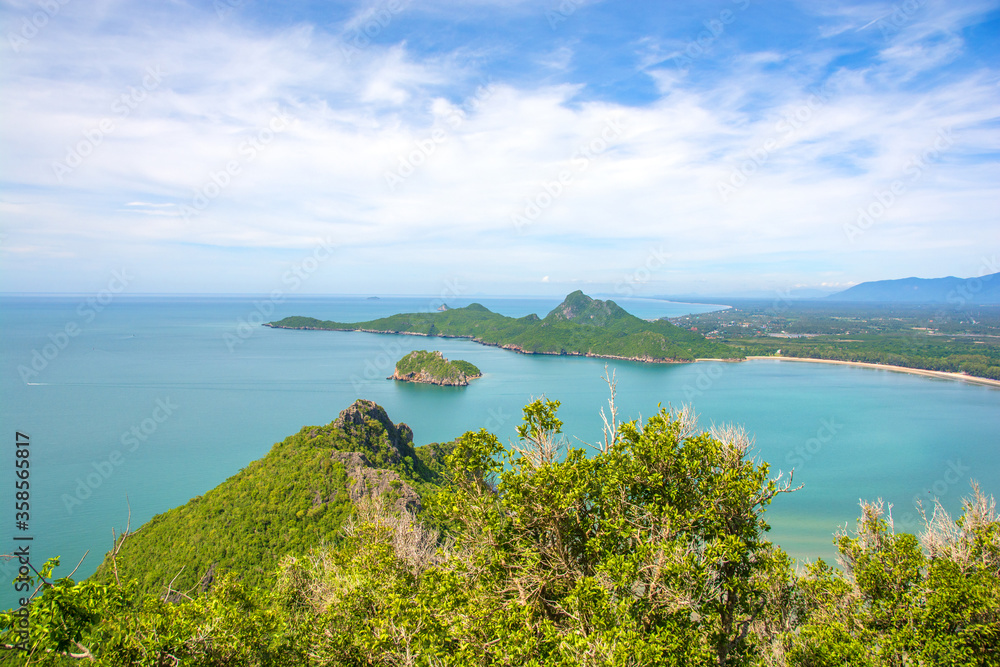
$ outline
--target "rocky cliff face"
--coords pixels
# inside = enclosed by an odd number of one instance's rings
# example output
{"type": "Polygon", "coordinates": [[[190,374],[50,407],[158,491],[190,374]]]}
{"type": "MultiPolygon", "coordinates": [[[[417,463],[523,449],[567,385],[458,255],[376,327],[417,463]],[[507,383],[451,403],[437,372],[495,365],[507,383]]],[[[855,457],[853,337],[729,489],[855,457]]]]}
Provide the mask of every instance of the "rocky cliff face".
{"type": "Polygon", "coordinates": [[[373,454],[382,452],[390,463],[397,463],[407,456],[413,457],[417,455],[412,447],[413,435],[412,429],[404,423],[394,424],[381,406],[370,400],[360,399],[341,412],[332,424],[333,428],[340,429],[347,435],[364,446],[373,454]]]}
{"type": "Polygon", "coordinates": [[[402,374],[397,370],[388,379],[429,384],[435,384],[443,386],[467,386],[469,383],[469,379],[465,374],[460,372],[457,377],[451,378],[437,378],[425,370],[418,372],[411,372],[402,374]]]}
{"type": "Polygon", "coordinates": [[[397,510],[419,511],[422,507],[420,495],[397,472],[376,466],[371,459],[396,464],[408,457],[415,461],[417,455],[413,448],[413,431],[406,423],[393,424],[384,409],[373,401],[360,399],[339,414],[332,427],[341,429],[355,441],[362,444],[368,451],[352,452],[333,451],[330,459],[343,463],[350,479],[348,491],[352,501],[356,504],[366,498],[396,495],[394,506],[397,510]]]}
{"type": "Polygon", "coordinates": [[[357,504],[366,499],[396,495],[393,507],[398,511],[408,510],[416,513],[422,509],[421,498],[415,489],[403,480],[399,474],[393,471],[374,467],[363,453],[355,452],[334,452],[331,456],[332,460],[342,463],[347,471],[349,479],[348,493],[352,503],[357,504]]]}

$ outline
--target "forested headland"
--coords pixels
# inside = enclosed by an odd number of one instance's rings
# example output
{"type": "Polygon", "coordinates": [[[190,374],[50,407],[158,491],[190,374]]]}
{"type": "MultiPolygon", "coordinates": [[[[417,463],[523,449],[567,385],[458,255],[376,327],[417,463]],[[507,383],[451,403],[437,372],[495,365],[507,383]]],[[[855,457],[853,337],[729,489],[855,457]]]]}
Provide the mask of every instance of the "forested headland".
{"type": "Polygon", "coordinates": [[[265,325],[276,328],[354,331],[463,338],[524,353],[599,357],[658,362],[678,362],[710,357],[728,357],[738,353],[733,349],[663,320],[647,321],[631,315],[612,301],[596,300],[576,290],[544,318],[533,315],[517,318],[507,317],[493,312],[478,303],[439,312],[400,314],[366,322],[342,323],[301,316],[288,317],[265,325]]]}
{"type": "Polygon", "coordinates": [[[730,300],[730,309],[653,321],[633,317],[612,301],[593,299],[577,290],[543,319],[533,315],[513,319],[494,313],[479,304],[439,312],[400,314],[368,322],[342,323],[295,315],[266,325],[276,328],[352,331],[464,338],[524,353],[603,357],[648,362],[687,362],[703,359],[743,360],[748,356],[780,356],[881,364],[1000,380],[1000,307],[991,305],[956,307],[938,305],[833,303],[822,301],[764,301],[730,300]]]}

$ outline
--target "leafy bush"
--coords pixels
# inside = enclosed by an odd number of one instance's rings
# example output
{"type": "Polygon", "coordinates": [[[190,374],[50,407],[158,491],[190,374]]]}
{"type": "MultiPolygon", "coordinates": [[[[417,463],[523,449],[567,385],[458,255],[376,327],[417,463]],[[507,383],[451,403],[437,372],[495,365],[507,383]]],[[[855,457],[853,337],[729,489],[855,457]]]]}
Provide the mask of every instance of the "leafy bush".
{"type": "Polygon", "coordinates": [[[416,350],[406,355],[395,364],[396,377],[425,374],[434,380],[441,382],[446,381],[465,384],[467,379],[478,377],[482,374],[477,367],[467,361],[461,360],[448,361],[439,351],[416,350]]]}
{"type": "MultiPolygon", "coordinates": [[[[28,606],[30,660],[19,650],[4,651],[0,664],[64,665],[89,660],[102,665],[755,665],[766,666],[873,665],[997,665],[1000,640],[1000,524],[993,501],[976,490],[957,521],[936,505],[921,537],[896,533],[882,503],[865,503],[856,531],[837,536],[842,570],[817,561],[795,577],[786,554],[766,540],[765,509],[778,494],[793,490],[788,482],[768,478],[768,465],[753,458],[748,436],[736,427],[699,432],[690,411],[660,412],[645,422],[617,423],[613,399],[604,437],[591,454],[563,447],[557,401],[538,400],[525,407],[518,442],[507,449],[488,431],[468,432],[453,443],[406,450],[402,424],[389,431],[372,405],[363,405],[326,431],[310,428],[282,443],[258,465],[267,470],[280,458],[288,476],[311,475],[312,458],[291,455],[308,451],[331,453],[328,443],[368,452],[384,438],[388,464],[403,472],[419,467],[425,506],[420,515],[393,507],[391,493],[357,500],[327,542],[274,559],[270,550],[254,566],[271,568],[266,584],[242,580],[236,566],[201,593],[167,599],[141,584],[142,569],[153,567],[155,549],[175,547],[155,541],[148,544],[148,559],[125,568],[113,551],[106,576],[83,582],[53,578],[54,560],[29,580],[41,590],[28,606]]],[[[240,474],[211,493],[248,504],[286,488],[287,480],[240,474]]],[[[18,611],[0,614],[0,641],[13,650],[20,643],[18,611]]],[[[297,520],[285,515],[270,528],[281,536],[297,520]]],[[[226,546],[241,552],[248,546],[235,540],[226,546]]]]}

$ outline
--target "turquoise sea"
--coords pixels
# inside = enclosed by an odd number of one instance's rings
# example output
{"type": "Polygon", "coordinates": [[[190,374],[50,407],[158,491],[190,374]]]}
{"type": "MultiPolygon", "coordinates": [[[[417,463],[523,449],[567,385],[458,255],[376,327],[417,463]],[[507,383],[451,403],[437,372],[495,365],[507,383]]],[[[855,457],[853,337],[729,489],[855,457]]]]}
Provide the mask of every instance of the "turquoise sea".
{"type": "MultiPolygon", "coordinates": [[[[217,485],[302,426],[327,423],[358,397],[383,404],[392,419],[412,426],[417,444],[448,439],[484,425],[505,440],[513,438],[522,405],[541,395],[561,401],[560,414],[569,443],[597,442],[601,433],[599,411],[608,398],[603,359],[522,355],[461,340],[356,333],[272,330],[258,323],[296,314],[355,322],[396,313],[435,310],[442,300],[434,297],[295,297],[275,303],[266,297],[118,297],[105,304],[88,296],[30,297],[0,297],[0,425],[8,444],[0,458],[5,553],[13,551],[13,536],[31,536],[34,563],[59,554],[67,572],[90,550],[76,577],[90,575],[131,513],[132,527],[217,485]],[[394,361],[410,350],[430,347],[480,366],[486,375],[463,389],[388,382],[394,361]],[[15,433],[30,435],[30,523],[24,532],[14,526],[15,433]]],[[[618,379],[618,403],[623,419],[652,415],[659,407],[692,403],[704,427],[723,422],[741,423],[756,437],[756,452],[774,471],[794,469],[800,492],[778,497],[769,512],[772,539],[797,558],[833,557],[833,531],[856,519],[859,498],[892,501],[898,529],[915,530],[914,499],[936,495],[953,511],[975,477],[986,491],[1000,496],[1000,390],[959,382],[860,368],[763,360],[734,364],[714,362],[674,365],[608,362],[618,379]]],[[[474,298],[505,315],[546,314],[561,298],[474,298]]],[[[645,318],[705,311],[714,308],[641,299],[615,299],[627,310],[645,318]]],[[[9,583],[17,568],[0,562],[0,576],[9,583]]],[[[14,589],[3,583],[0,604],[10,606],[14,589]]],[[[448,306],[465,306],[474,299],[448,297],[448,306]]]]}

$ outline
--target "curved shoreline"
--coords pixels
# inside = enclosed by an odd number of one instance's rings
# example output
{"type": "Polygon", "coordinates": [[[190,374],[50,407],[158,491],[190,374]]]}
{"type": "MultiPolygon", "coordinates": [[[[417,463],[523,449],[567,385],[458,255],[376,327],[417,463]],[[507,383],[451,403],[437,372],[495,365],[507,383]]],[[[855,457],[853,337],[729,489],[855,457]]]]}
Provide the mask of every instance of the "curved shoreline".
{"type": "Polygon", "coordinates": [[[982,378],[954,372],[937,371],[890,365],[872,363],[797,357],[773,356],[747,356],[746,360],[765,360],[788,361],[842,365],[912,374],[941,379],[955,380],[997,388],[1000,388],[1000,381],[987,378],[982,378]]]}
{"type": "MultiPolygon", "coordinates": [[[[261,326],[277,329],[321,331],[357,332],[387,335],[406,335],[466,340],[485,346],[495,347],[527,355],[554,356],[567,356],[610,359],[648,363],[677,364],[692,363],[699,359],[691,360],[664,359],[647,357],[629,357],[616,355],[574,351],[556,352],[534,351],[525,349],[518,345],[510,343],[498,343],[488,342],[471,335],[454,335],[437,333],[433,335],[421,332],[399,331],[389,331],[355,328],[332,328],[304,326],[300,327],[280,326],[273,323],[265,323],[261,326]]],[[[710,359],[716,361],[738,362],[742,359],[710,359]]]]}
{"type": "MultiPolygon", "coordinates": [[[[707,362],[739,363],[746,360],[770,360],[843,365],[911,374],[941,379],[954,380],[996,388],[1000,388],[1000,380],[972,376],[961,373],[938,371],[874,363],[784,356],[748,356],[743,359],[737,358],[698,358],[691,360],[654,359],[646,357],[631,357],[575,352],[558,353],[528,351],[516,345],[486,342],[471,336],[462,336],[435,334],[436,337],[468,340],[485,346],[496,347],[528,355],[555,356],[569,356],[612,359],[645,363],[677,364],[707,362]]],[[[385,331],[362,329],[337,329],[314,327],[296,327],[276,326],[271,323],[264,323],[263,326],[277,329],[358,332],[392,335],[401,335],[430,336],[426,333],[399,331],[385,331]]]]}

